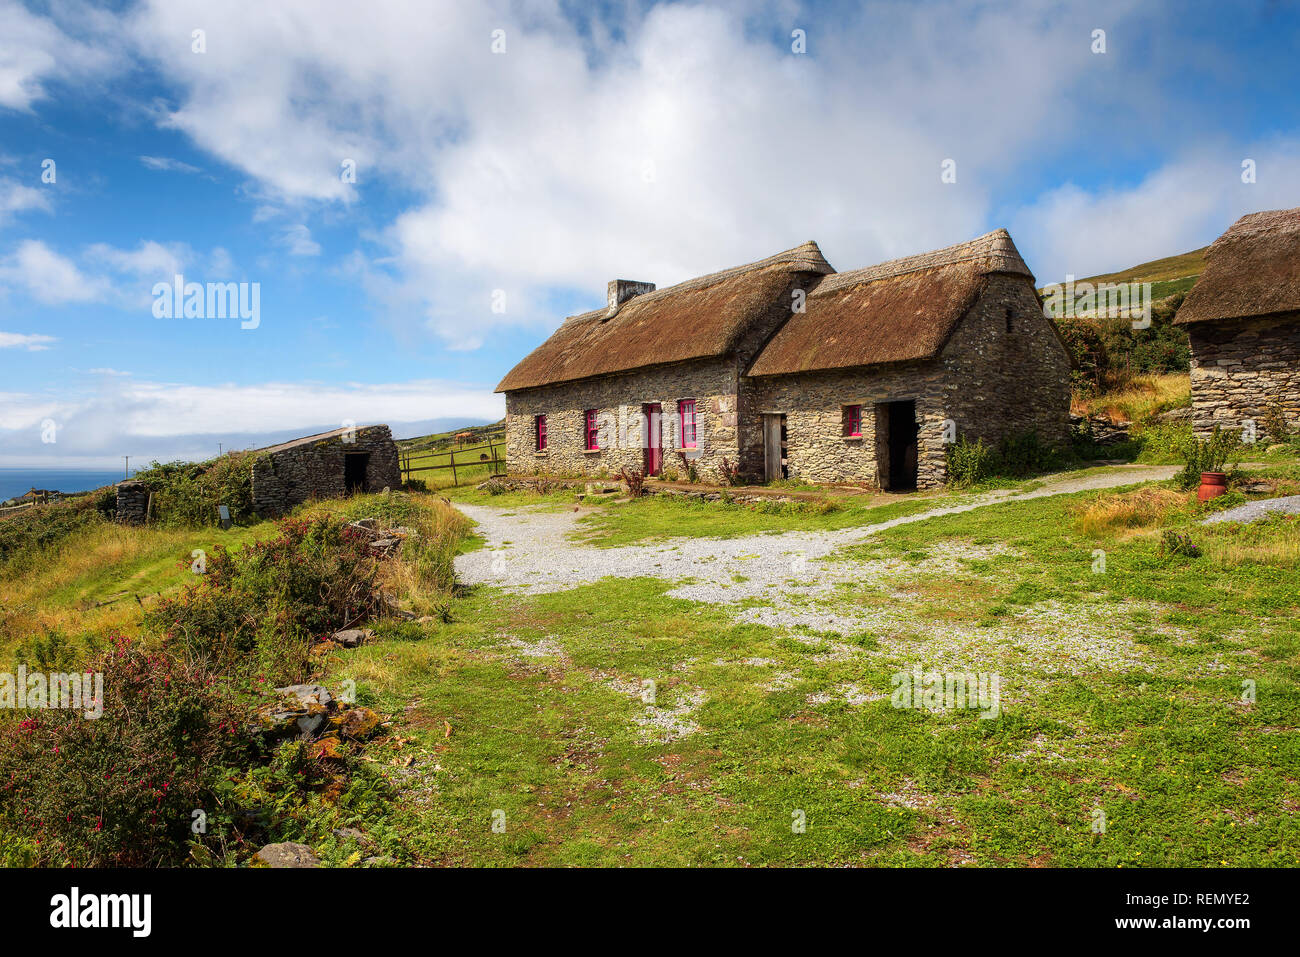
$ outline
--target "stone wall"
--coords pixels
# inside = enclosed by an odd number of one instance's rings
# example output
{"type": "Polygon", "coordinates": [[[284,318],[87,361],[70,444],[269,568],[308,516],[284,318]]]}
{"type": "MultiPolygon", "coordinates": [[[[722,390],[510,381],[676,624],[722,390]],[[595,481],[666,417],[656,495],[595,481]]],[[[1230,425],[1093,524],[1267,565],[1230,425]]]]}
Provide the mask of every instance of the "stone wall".
{"type": "Polygon", "coordinates": [[[116,484],[115,521],[121,524],[132,525],[142,525],[146,523],[150,489],[146,482],[130,480],[116,484]]]}
{"type": "Polygon", "coordinates": [[[376,492],[386,487],[396,489],[402,484],[397,450],[388,427],[380,425],[353,429],[349,432],[333,433],[317,439],[309,439],[274,448],[255,457],[252,469],[252,495],[254,507],[260,517],[277,516],[312,498],[340,497],[346,494],[345,475],[345,456],[354,453],[369,453],[364,490],[376,492]]]}
{"type": "Polygon", "coordinates": [[[1240,432],[1246,420],[1255,421],[1262,440],[1271,441],[1276,437],[1264,435],[1262,423],[1267,408],[1274,399],[1280,403],[1293,430],[1300,426],[1300,313],[1272,319],[1213,321],[1187,324],[1192,351],[1191,378],[1194,432],[1204,438],[1217,424],[1228,430],[1240,432]]]}
{"type": "Polygon", "coordinates": [[[790,476],[816,482],[862,482],[881,487],[882,472],[887,473],[887,450],[878,449],[875,406],[883,402],[915,400],[918,427],[917,488],[934,488],[947,482],[943,421],[952,418],[958,435],[995,444],[1004,436],[1035,432],[1049,445],[1068,442],[1069,360],[1066,351],[1042,312],[1031,284],[1021,276],[990,276],[983,294],[966,315],[937,359],[923,362],[742,380],[742,464],[748,474],[763,474],[762,412],[784,413],[787,417],[787,457],[790,476]],[[843,436],[843,407],[862,405],[862,438],[843,436]],[[1011,309],[1011,332],[1007,331],[1007,309],[1011,309]]]}
{"type": "Polygon", "coordinates": [[[623,374],[511,392],[506,395],[506,431],[508,471],[518,474],[615,476],[623,467],[639,471],[644,465],[643,403],[661,403],[665,469],[686,477],[677,451],[677,400],[693,397],[697,405],[697,446],[691,457],[702,481],[721,481],[723,457],[735,464],[737,457],[736,429],[737,373],[731,360],[697,360],[623,374]],[[601,429],[601,449],[586,451],[584,412],[596,408],[601,429]],[[547,415],[548,449],[540,452],[535,449],[535,415],[547,415]]]}

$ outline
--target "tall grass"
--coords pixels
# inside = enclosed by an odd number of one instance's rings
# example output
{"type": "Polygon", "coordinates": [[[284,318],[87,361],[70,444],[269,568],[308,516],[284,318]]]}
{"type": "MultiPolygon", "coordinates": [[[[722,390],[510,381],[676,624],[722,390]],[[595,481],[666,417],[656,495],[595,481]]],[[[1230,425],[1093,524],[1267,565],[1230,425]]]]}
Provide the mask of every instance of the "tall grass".
{"type": "Polygon", "coordinates": [[[1122,493],[1103,495],[1075,507],[1073,511],[1073,522],[1076,532],[1093,538],[1113,536],[1121,532],[1152,528],[1160,525],[1173,512],[1188,505],[1189,498],[1186,494],[1159,487],[1145,487],[1122,493]]]}

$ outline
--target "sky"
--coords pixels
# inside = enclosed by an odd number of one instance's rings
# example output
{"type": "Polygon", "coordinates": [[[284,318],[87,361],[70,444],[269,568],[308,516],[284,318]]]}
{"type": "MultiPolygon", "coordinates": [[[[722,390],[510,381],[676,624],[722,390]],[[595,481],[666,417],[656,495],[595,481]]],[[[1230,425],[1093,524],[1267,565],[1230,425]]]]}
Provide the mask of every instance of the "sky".
{"type": "Polygon", "coordinates": [[[1300,206],[1300,97],[1295,96],[1300,12],[1293,3],[1103,2],[1095,3],[527,2],[249,0],[88,3],[0,0],[0,467],[100,467],[210,456],[351,423],[388,422],[400,436],[500,418],[505,407],[495,383],[568,315],[601,305],[612,277],[670,284],[816,240],[836,269],[853,269],[1007,228],[1040,284],[1110,271],[1207,245],[1244,212],[1300,206]],[[244,294],[244,314],[218,311],[228,291],[244,294]]]}

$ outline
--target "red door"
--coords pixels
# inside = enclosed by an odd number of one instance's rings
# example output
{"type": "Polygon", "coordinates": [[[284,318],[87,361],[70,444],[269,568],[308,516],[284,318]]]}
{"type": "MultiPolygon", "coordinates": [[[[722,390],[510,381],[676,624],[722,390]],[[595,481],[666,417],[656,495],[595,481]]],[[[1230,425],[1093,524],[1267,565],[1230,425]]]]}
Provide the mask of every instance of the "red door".
{"type": "Polygon", "coordinates": [[[659,475],[662,469],[662,412],[660,403],[643,404],[644,433],[644,469],[647,475],[659,475]]]}

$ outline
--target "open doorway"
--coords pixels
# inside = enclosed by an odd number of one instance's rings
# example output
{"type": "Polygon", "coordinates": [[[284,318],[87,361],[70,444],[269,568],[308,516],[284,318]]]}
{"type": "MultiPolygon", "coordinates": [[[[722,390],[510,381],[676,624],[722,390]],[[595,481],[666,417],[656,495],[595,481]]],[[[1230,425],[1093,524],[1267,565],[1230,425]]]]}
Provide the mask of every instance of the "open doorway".
{"type": "Polygon", "coordinates": [[[370,453],[344,453],[344,479],[346,494],[353,494],[367,491],[366,475],[370,453]]]}
{"type": "Polygon", "coordinates": [[[917,444],[918,432],[915,400],[904,400],[877,404],[876,409],[876,447],[878,472],[882,488],[889,491],[911,491],[917,488],[917,444]]]}
{"type": "Polygon", "coordinates": [[[788,478],[787,435],[787,422],[786,415],[777,413],[763,413],[764,470],[764,480],[768,482],[788,478]]]}

